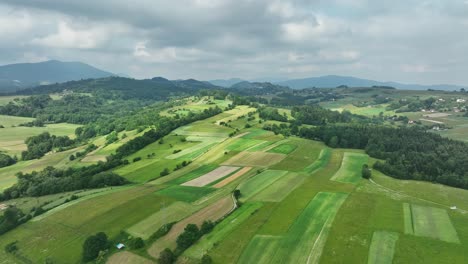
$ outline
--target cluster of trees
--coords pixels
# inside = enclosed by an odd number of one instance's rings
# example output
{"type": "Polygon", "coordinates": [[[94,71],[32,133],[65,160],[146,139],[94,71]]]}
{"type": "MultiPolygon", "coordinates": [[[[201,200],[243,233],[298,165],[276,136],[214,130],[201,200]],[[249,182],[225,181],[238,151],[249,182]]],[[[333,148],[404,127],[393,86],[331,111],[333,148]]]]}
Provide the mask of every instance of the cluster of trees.
{"type": "Polygon", "coordinates": [[[76,158],[80,158],[85,156],[89,153],[97,149],[98,147],[94,144],[89,144],[86,148],[85,150],[77,152],[76,153],[69,156],[69,160],[72,161],[76,159],[76,158]]]}
{"type": "Polygon", "coordinates": [[[75,141],[66,136],[59,136],[51,135],[47,132],[34,136],[27,138],[25,142],[27,146],[27,150],[22,152],[22,159],[25,160],[37,159],[43,156],[48,152],[55,148],[63,148],[71,146],[76,143],[75,141]]]}
{"type": "Polygon", "coordinates": [[[287,115],[284,113],[283,115],[279,113],[278,109],[270,107],[261,107],[258,109],[259,117],[266,120],[273,120],[277,121],[286,122],[288,121],[287,115]]]}
{"type": "Polygon", "coordinates": [[[13,229],[17,226],[27,221],[28,219],[23,212],[19,209],[15,207],[8,207],[3,213],[3,215],[0,215],[0,235],[1,235],[13,229]]]}
{"type": "Polygon", "coordinates": [[[99,256],[100,252],[104,252],[106,250],[110,248],[110,244],[108,240],[108,238],[106,234],[102,232],[100,232],[96,234],[88,237],[85,241],[83,245],[83,262],[87,262],[91,261],[95,259],[99,256]]]}
{"type": "Polygon", "coordinates": [[[468,189],[468,147],[466,143],[445,138],[433,133],[427,132],[419,128],[408,128],[404,127],[396,128],[383,126],[365,125],[330,125],[311,128],[303,128],[299,129],[299,135],[306,138],[323,140],[330,147],[352,148],[365,149],[368,154],[384,161],[375,163],[374,168],[379,170],[386,174],[399,179],[410,179],[436,182],[452,186],[468,189]]]}
{"type": "Polygon", "coordinates": [[[65,170],[57,169],[50,166],[39,172],[34,171],[30,173],[23,173],[21,172],[17,174],[18,182],[11,187],[4,190],[0,196],[0,200],[6,200],[20,197],[29,196],[35,197],[44,195],[83,189],[98,188],[109,186],[119,186],[128,183],[126,179],[113,172],[107,171],[124,163],[122,160],[114,159],[107,162],[99,162],[98,164],[80,168],[69,168],[65,170]]]}
{"type": "Polygon", "coordinates": [[[201,226],[201,228],[198,228],[198,226],[194,224],[189,224],[184,228],[184,232],[180,234],[176,240],[177,246],[177,247],[176,251],[181,253],[192,245],[197,241],[204,235],[210,232],[211,232],[215,225],[212,221],[204,221],[201,226]]]}
{"type": "Polygon", "coordinates": [[[4,153],[1,153],[0,151],[0,168],[8,166],[15,164],[17,160],[16,157],[12,157],[4,153]]]}
{"type": "MultiPolygon", "coordinates": [[[[183,251],[187,249],[197,241],[204,235],[212,231],[215,225],[212,221],[204,221],[200,228],[194,224],[189,224],[184,228],[184,232],[179,235],[176,240],[177,246],[175,252],[167,248],[161,252],[158,261],[161,264],[171,264],[175,262],[177,258],[183,251]]],[[[204,255],[201,262],[207,264],[212,263],[211,257],[204,255]]]]}
{"type": "Polygon", "coordinates": [[[306,106],[297,106],[292,108],[291,115],[295,118],[296,122],[299,122],[303,124],[316,125],[322,125],[330,123],[346,123],[351,122],[355,118],[359,116],[354,115],[348,111],[339,112],[326,109],[317,105],[308,105],[306,106]]]}

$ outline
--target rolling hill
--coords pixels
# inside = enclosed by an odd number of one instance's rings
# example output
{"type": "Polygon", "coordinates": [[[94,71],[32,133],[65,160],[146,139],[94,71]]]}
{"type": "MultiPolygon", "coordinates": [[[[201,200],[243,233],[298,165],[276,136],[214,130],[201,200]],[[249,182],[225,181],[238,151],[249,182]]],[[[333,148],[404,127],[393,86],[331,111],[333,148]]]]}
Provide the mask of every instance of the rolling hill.
{"type": "Polygon", "coordinates": [[[11,92],[39,85],[65,82],[75,80],[107,77],[115,75],[113,74],[96,68],[84,63],[78,62],[63,62],[55,60],[51,60],[49,61],[34,63],[23,63],[0,66],[0,92],[11,92]]]}
{"type": "MultiPolygon", "coordinates": [[[[407,84],[395,82],[386,82],[378,81],[347,76],[331,75],[315,77],[297,79],[292,79],[281,81],[271,79],[269,80],[262,80],[262,82],[269,82],[283,86],[287,86],[293,89],[315,88],[334,88],[343,85],[351,87],[360,87],[383,86],[389,86],[405,90],[425,90],[429,89],[438,90],[459,90],[464,87],[459,85],[445,84],[428,85],[414,84],[407,84]]],[[[230,87],[244,81],[244,80],[237,78],[222,80],[216,80],[208,81],[213,84],[224,87],[230,87]]]]}
{"type": "Polygon", "coordinates": [[[459,90],[462,86],[447,84],[428,85],[412,84],[406,84],[395,82],[384,82],[372,80],[346,76],[330,75],[326,75],[328,76],[315,77],[300,79],[293,79],[281,82],[277,82],[277,84],[288,86],[294,89],[299,89],[315,87],[320,88],[333,88],[342,85],[346,85],[350,87],[359,87],[382,86],[389,86],[394,87],[398,89],[413,90],[425,90],[429,89],[440,90],[459,90]]]}

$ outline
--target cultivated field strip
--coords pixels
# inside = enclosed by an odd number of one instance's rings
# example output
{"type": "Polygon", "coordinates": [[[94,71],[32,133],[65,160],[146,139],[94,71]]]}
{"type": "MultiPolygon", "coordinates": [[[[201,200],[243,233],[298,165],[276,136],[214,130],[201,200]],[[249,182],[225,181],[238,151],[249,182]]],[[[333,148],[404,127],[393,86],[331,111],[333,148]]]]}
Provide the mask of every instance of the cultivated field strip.
{"type": "Polygon", "coordinates": [[[187,224],[195,224],[199,226],[206,220],[216,221],[223,217],[231,211],[234,205],[234,202],[230,194],[212,204],[198,211],[192,215],[180,221],[172,227],[169,233],[155,242],[148,250],[148,252],[152,257],[158,258],[161,251],[168,247],[175,250],[176,242],[175,244],[176,239],[183,231],[187,224]]]}
{"type": "Polygon", "coordinates": [[[228,184],[242,176],[252,169],[252,167],[244,167],[235,173],[212,186],[215,188],[219,188],[223,187],[228,184]]]}
{"type": "Polygon", "coordinates": [[[413,204],[408,205],[404,205],[405,233],[411,232],[411,227],[407,226],[411,223],[414,236],[428,237],[441,240],[447,242],[456,243],[460,243],[457,232],[453,226],[449,216],[446,210],[438,208],[417,205],[413,204]],[[405,208],[410,208],[411,214],[407,215],[409,210],[405,208]]]}
{"type": "Polygon", "coordinates": [[[286,155],[294,151],[297,147],[296,145],[290,144],[281,144],[267,151],[270,152],[277,153],[286,154],[286,155]]]}
{"type": "Polygon", "coordinates": [[[255,152],[241,152],[223,163],[223,165],[248,166],[264,167],[268,167],[273,165],[279,162],[287,156],[282,154],[277,153],[255,152]]]}
{"type": "Polygon", "coordinates": [[[241,193],[241,200],[245,201],[252,197],[282,177],[288,173],[287,171],[273,170],[267,170],[263,172],[250,178],[244,182],[238,187],[241,193]]]}
{"type": "Polygon", "coordinates": [[[189,204],[182,202],[175,202],[153,214],[134,225],[127,229],[128,233],[136,237],[140,237],[144,239],[147,239],[162,226],[167,223],[178,221],[186,217],[192,213],[195,208],[189,204]]]}
{"type": "Polygon", "coordinates": [[[217,190],[213,188],[201,187],[185,186],[175,185],[164,189],[157,192],[155,193],[157,194],[173,198],[180,201],[189,202],[191,203],[196,201],[201,198],[206,196],[211,193],[217,190]]]}
{"type": "Polygon", "coordinates": [[[232,143],[227,146],[226,150],[231,151],[244,151],[250,148],[263,143],[266,141],[254,139],[248,139],[238,138],[232,143]]]}
{"type": "Polygon", "coordinates": [[[293,173],[289,173],[284,176],[267,187],[259,193],[252,198],[252,200],[270,202],[281,202],[286,196],[303,183],[305,179],[304,176],[293,173]]]}
{"type": "Polygon", "coordinates": [[[385,231],[375,231],[373,234],[368,256],[368,264],[393,264],[393,259],[396,243],[398,239],[398,233],[385,231]]]}
{"type": "Polygon", "coordinates": [[[308,166],[304,168],[304,172],[311,174],[315,173],[314,172],[322,167],[327,164],[330,159],[331,155],[331,150],[328,148],[324,148],[326,149],[322,149],[318,158],[318,159],[308,166]]]}
{"type": "Polygon", "coordinates": [[[345,152],[342,161],[340,168],[336,173],[331,179],[332,180],[346,183],[350,183],[357,184],[361,179],[361,173],[362,165],[368,163],[368,155],[364,154],[357,153],[345,152]]]}
{"type": "Polygon", "coordinates": [[[211,232],[205,236],[193,246],[186,250],[183,255],[195,259],[201,259],[205,252],[207,252],[211,249],[218,243],[229,236],[233,231],[245,221],[255,212],[262,207],[262,203],[257,202],[255,203],[247,203],[243,205],[227,217],[220,223],[216,225],[212,232],[211,232]]]}
{"type": "Polygon", "coordinates": [[[181,185],[186,186],[200,187],[205,186],[230,174],[240,169],[240,167],[228,166],[221,166],[216,169],[210,172],[190,181],[186,182],[181,185]]]}
{"type": "MultiPolygon", "coordinates": [[[[186,148],[179,152],[171,155],[167,156],[168,159],[171,159],[184,158],[184,156],[188,156],[193,153],[198,151],[198,150],[206,148],[215,144],[223,140],[219,138],[209,137],[204,138],[202,137],[197,137],[201,140],[199,140],[200,143],[194,146],[187,148],[186,148]]],[[[193,141],[188,139],[187,139],[187,141],[193,141]]]]}
{"type": "Polygon", "coordinates": [[[313,198],[291,226],[285,235],[281,237],[275,236],[255,236],[244,250],[238,262],[239,264],[244,263],[266,263],[318,263],[329,232],[335,216],[341,206],[346,199],[348,195],[344,193],[336,193],[320,192],[313,198]]]}
{"type": "Polygon", "coordinates": [[[272,263],[271,260],[272,256],[274,256],[280,245],[282,237],[281,236],[259,235],[255,235],[250,241],[245,250],[244,250],[237,263],[241,264],[242,263],[252,263],[263,264],[272,263]]]}

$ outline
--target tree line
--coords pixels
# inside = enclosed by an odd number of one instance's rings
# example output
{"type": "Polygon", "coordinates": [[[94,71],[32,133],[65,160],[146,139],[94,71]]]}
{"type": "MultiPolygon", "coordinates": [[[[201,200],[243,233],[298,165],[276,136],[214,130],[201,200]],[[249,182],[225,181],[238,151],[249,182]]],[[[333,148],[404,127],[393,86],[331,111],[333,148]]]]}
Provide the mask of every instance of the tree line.
{"type": "Polygon", "coordinates": [[[128,183],[126,179],[113,172],[107,171],[125,163],[125,162],[119,159],[111,158],[106,162],[101,161],[97,164],[79,168],[58,169],[50,166],[39,172],[35,171],[28,173],[24,173],[20,172],[17,174],[18,182],[3,191],[0,195],[0,200],[7,200],[21,197],[30,196],[34,197],[58,193],[84,189],[99,188],[110,186],[119,186],[128,183]]]}

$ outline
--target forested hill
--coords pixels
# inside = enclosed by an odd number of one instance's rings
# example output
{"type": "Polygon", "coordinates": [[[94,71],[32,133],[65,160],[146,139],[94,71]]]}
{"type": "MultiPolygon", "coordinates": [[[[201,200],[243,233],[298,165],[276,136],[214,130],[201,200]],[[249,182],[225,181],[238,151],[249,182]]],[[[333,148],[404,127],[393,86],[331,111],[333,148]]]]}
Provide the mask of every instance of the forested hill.
{"type": "Polygon", "coordinates": [[[36,86],[42,84],[53,83],[92,78],[101,78],[115,75],[80,62],[65,62],[54,60],[36,63],[22,63],[0,66],[0,92],[13,92],[19,90],[36,86]]]}
{"type": "Polygon", "coordinates": [[[187,80],[183,80],[171,81],[161,77],[150,79],[138,80],[130,78],[118,77],[106,77],[108,78],[91,79],[41,86],[20,91],[16,94],[29,95],[59,93],[68,93],[72,92],[79,93],[89,93],[97,95],[102,98],[136,99],[163,100],[171,96],[188,95],[203,89],[214,89],[221,88],[211,84],[191,79],[187,80]]]}

